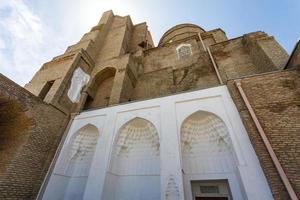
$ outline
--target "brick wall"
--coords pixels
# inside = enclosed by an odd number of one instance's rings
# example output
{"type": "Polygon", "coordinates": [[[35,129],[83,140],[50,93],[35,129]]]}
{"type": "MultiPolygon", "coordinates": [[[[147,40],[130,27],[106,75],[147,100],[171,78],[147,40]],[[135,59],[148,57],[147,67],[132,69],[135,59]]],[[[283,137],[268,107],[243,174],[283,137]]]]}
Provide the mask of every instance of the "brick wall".
{"type": "Polygon", "coordinates": [[[297,68],[299,71],[300,67],[300,39],[295,46],[294,50],[293,51],[287,64],[287,68],[297,68]]]}
{"type": "Polygon", "coordinates": [[[15,83],[0,74],[0,199],[34,199],[36,196],[50,164],[68,120],[68,116],[63,113],[52,106],[45,103],[15,83]]]}
{"type": "MultiPolygon", "coordinates": [[[[262,75],[258,75],[242,79],[242,86],[261,124],[277,156],[293,187],[299,198],[300,194],[300,139],[299,135],[300,131],[300,82],[299,71],[293,70],[288,71],[280,71],[262,75]]],[[[239,111],[250,137],[252,143],[258,156],[269,183],[275,199],[289,199],[284,187],[265,147],[249,114],[233,81],[232,80],[227,83],[232,97],[239,111]]]]}

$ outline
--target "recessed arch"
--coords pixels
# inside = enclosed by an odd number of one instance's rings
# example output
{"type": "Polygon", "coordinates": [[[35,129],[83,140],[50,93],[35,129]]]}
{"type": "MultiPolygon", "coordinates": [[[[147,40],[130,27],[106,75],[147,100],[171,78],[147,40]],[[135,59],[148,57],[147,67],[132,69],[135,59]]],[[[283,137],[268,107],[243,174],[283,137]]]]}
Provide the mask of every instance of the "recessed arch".
{"type": "Polygon", "coordinates": [[[88,124],[77,130],[70,140],[68,145],[67,155],[67,159],[65,159],[69,162],[65,165],[65,174],[71,176],[88,176],[90,166],[93,159],[94,152],[96,147],[98,138],[99,136],[99,132],[97,127],[91,124],[88,124]]]}
{"type": "Polygon", "coordinates": [[[112,87],[113,89],[114,80],[116,73],[116,69],[112,67],[107,67],[102,70],[96,73],[93,77],[90,83],[87,91],[88,95],[84,106],[84,109],[88,109],[96,107],[101,107],[109,105],[109,100],[110,102],[112,87]]]}
{"type": "MultiPolygon", "coordinates": [[[[128,157],[136,153],[140,155],[133,155],[141,159],[155,157],[155,158],[159,157],[160,149],[159,137],[157,130],[153,124],[149,121],[139,117],[137,117],[127,122],[119,129],[118,133],[114,142],[112,154],[112,162],[110,168],[113,172],[117,174],[122,173],[123,169],[115,168],[121,165],[113,163],[116,157],[128,157]],[[143,144],[147,144],[146,146],[143,144]]],[[[158,174],[160,170],[156,169],[156,170],[152,172],[154,174],[158,174]]],[[[133,168],[127,170],[132,171],[129,173],[135,173],[133,168]]],[[[138,173],[144,174],[147,172],[135,171],[138,173]]],[[[149,170],[147,173],[151,174],[149,170]]],[[[147,166],[147,164],[144,165],[147,166]]]]}
{"type": "Polygon", "coordinates": [[[186,118],[183,122],[181,126],[180,140],[181,144],[182,163],[184,172],[188,174],[201,173],[207,173],[230,172],[234,171],[235,165],[235,161],[233,153],[232,144],[228,130],[226,125],[221,118],[214,114],[206,111],[197,111],[186,118]]]}
{"type": "Polygon", "coordinates": [[[51,193],[55,192],[58,199],[71,199],[78,200],[83,199],[83,197],[91,166],[94,156],[99,136],[99,132],[98,128],[94,125],[89,123],[76,130],[64,147],[55,169],[55,172],[49,182],[48,186],[51,190],[47,194],[51,197],[51,193]]]}
{"type": "MultiPolygon", "coordinates": [[[[186,194],[190,195],[188,191],[192,191],[192,196],[199,194],[199,185],[205,185],[214,184],[221,187],[227,188],[224,195],[229,198],[230,196],[230,188],[228,185],[228,179],[232,179],[238,182],[239,173],[238,168],[238,163],[235,156],[235,153],[227,126],[221,118],[215,114],[210,112],[200,110],[193,113],[184,119],[181,125],[180,130],[181,158],[182,162],[183,176],[185,183],[184,189],[186,194]]],[[[218,195],[216,191],[214,195],[218,195]]]]}
{"type": "Polygon", "coordinates": [[[94,131],[97,132],[98,136],[100,133],[100,132],[98,128],[95,124],[89,123],[87,123],[72,131],[73,133],[71,137],[68,141],[68,144],[72,143],[71,142],[78,133],[89,129],[94,131]]]}
{"type": "Polygon", "coordinates": [[[149,121],[145,119],[137,117],[127,122],[119,128],[113,144],[111,155],[110,164],[108,168],[108,172],[106,178],[104,190],[103,199],[128,199],[137,200],[143,197],[143,199],[160,199],[160,146],[158,132],[154,125],[149,121]],[[111,197],[112,193],[116,195],[115,198],[111,197]]]}

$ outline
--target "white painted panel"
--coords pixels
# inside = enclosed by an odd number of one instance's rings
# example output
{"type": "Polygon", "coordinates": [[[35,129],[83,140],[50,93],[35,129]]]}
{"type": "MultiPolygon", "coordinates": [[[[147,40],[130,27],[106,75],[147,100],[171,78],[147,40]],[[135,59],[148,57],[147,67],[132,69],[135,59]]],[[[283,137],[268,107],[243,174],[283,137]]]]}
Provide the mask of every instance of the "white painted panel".
{"type": "MultiPolygon", "coordinates": [[[[68,194],[79,192],[78,196],[86,200],[156,199],[184,199],[191,200],[191,180],[227,180],[234,199],[272,199],[272,195],[237,110],[225,86],[213,88],[137,102],[84,112],[77,116],[72,124],[56,165],[45,192],[44,199],[62,199],[68,189],[68,194]],[[92,160],[86,183],[82,180],[78,181],[73,178],[63,177],[66,169],[62,163],[66,163],[68,155],[66,150],[79,129],[90,123],[101,130],[92,160]],[[184,140],[188,144],[181,144],[181,126],[187,118],[197,111],[203,111],[211,113],[218,117],[207,121],[199,121],[187,123],[184,140]],[[136,128],[139,126],[123,127],[135,118],[141,118],[152,124],[153,128],[136,128]],[[79,189],[85,183],[83,198],[79,189]],[[203,128],[200,130],[196,130],[198,126],[203,128]],[[118,135],[122,136],[118,142],[118,135]],[[183,155],[187,152],[189,156],[183,155]]],[[[84,170],[78,174],[87,174],[84,170]]]]}
{"type": "Polygon", "coordinates": [[[231,142],[226,125],[218,117],[211,113],[202,111],[197,111],[186,119],[183,123],[181,127],[181,144],[183,169],[185,174],[218,173],[230,172],[234,171],[236,164],[233,158],[232,153],[231,142]]]}
{"type": "Polygon", "coordinates": [[[108,181],[104,188],[106,191],[102,199],[109,200],[135,200],[133,199],[139,200],[143,199],[144,200],[159,200],[160,198],[160,177],[158,176],[118,176],[110,174],[108,174],[108,181]]]}
{"type": "Polygon", "coordinates": [[[122,126],[117,133],[113,146],[109,171],[107,174],[104,193],[104,199],[118,200],[119,199],[137,200],[141,199],[149,199],[156,197],[160,198],[160,147],[158,134],[156,128],[148,121],[142,118],[134,118],[122,126]],[[110,196],[113,193],[115,197],[110,196]]]}
{"type": "Polygon", "coordinates": [[[83,87],[87,84],[90,78],[90,76],[83,71],[79,66],[73,73],[72,79],[71,80],[71,84],[69,89],[67,93],[68,96],[70,100],[74,103],[79,102],[81,94],[81,91],[83,87]]]}
{"type": "Polygon", "coordinates": [[[90,124],[87,124],[74,133],[69,139],[62,151],[60,158],[54,171],[55,172],[50,179],[46,192],[46,196],[52,199],[56,199],[77,200],[83,199],[86,184],[88,177],[91,164],[93,160],[94,154],[98,139],[99,135],[98,129],[94,126],[90,124]],[[51,193],[51,190],[57,192],[55,193],[51,193]]]}

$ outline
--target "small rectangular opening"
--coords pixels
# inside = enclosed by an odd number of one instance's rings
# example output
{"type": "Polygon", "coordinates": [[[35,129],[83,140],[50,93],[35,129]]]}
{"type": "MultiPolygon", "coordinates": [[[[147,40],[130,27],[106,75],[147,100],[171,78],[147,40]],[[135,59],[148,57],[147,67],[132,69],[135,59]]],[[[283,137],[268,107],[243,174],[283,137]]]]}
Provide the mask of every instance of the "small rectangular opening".
{"type": "Polygon", "coordinates": [[[44,86],[40,92],[39,97],[44,100],[50,90],[53,85],[55,81],[53,80],[51,81],[47,81],[47,82],[44,86]]]}
{"type": "Polygon", "coordinates": [[[194,200],[231,200],[231,194],[228,182],[227,180],[194,180],[196,181],[191,181],[192,191],[194,200]]]}

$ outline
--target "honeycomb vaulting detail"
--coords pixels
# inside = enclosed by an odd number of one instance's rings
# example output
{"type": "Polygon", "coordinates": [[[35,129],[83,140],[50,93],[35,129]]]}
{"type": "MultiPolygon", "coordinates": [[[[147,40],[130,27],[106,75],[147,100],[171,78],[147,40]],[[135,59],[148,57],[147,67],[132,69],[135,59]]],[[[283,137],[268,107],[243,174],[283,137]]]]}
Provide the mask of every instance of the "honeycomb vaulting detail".
{"type": "Polygon", "coordinates": [[[181,131],[181,141],[183,160],[183,168],[186,173],[193,173],[216,172],[229,172],[233,170],[234,165],[231,146],[231,142],[229,136],[227,128],[223,121],[219,118],[211,113],[199,111],[193,114],[185,120],[182,126],[181,131]]]}
{"type": "Polygon", "coordinates": [[[88,125],[78,131],[75,136],[70,147],[67,160],[68,162],[65,173],[66,175],[75,176],[87,176],[89,171],[90,164],[93,159],[94,152],[97,144],[98,135],[99,135],[97,130],[94,126],[90,125],[88,125]]]}

